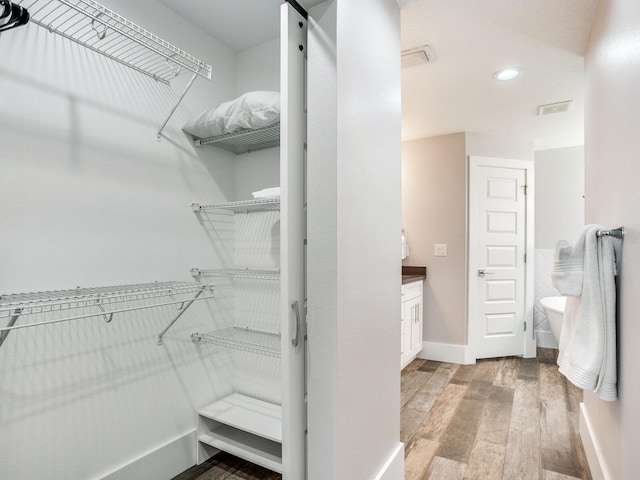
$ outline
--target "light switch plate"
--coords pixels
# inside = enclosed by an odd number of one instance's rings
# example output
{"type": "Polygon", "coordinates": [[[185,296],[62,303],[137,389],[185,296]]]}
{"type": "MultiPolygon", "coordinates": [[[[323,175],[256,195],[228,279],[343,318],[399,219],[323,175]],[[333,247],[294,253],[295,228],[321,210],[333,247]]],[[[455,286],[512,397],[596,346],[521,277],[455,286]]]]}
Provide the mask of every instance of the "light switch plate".
{"type": "Polygon", "coordinates": [[[446,244],[435,244],[434,252],[434,256],[447,256],[447,249],[448,245],[446,244]]]}

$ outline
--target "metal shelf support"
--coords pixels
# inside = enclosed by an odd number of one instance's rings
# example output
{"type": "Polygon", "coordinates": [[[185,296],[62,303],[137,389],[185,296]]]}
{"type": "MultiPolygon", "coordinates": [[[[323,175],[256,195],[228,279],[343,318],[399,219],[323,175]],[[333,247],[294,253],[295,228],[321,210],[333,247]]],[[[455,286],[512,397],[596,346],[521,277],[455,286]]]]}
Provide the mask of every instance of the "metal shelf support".
{"type": "Polygon", "coordinates": [[[208,288],[205,284],[201,289],[201,290],[197,292],[193,298],[187,302],[183,302],[179,308],[179,312],[163,331],[159,334],[158,339],[157,345],[159,346],[163,345],[163,337],[166,332],[171,328],[182,315],[198,298],[208,288]]]}

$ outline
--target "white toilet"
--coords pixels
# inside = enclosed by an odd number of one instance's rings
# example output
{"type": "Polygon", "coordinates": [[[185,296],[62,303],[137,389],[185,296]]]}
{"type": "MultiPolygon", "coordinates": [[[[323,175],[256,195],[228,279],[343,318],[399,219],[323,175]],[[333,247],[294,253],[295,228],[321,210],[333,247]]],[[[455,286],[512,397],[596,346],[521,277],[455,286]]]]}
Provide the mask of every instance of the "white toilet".
{"type": "Polygon", "coordinates": [[[541,299],[540,301],[542,305],[547,319],[551,327],[551,330],[559,346],[560,337],[562,326],[562,321],[564,313],[566,301],[566,297],[562,296],[555,296],[553,297],[546,297],[541,299]]]}

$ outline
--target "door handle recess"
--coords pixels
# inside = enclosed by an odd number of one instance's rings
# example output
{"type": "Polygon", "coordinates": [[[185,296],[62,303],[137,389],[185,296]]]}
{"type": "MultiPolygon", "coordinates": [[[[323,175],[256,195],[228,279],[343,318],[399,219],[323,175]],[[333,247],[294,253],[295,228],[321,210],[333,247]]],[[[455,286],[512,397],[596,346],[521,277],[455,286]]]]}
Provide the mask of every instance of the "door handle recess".
{"type": "Polygon", "coordinates": [[[480,277],[484,277],[486,275],[492,275],[495,273],[491,272],[485,272],[485,270],[483,269],[478,269],[478,276],[480,277]]]}

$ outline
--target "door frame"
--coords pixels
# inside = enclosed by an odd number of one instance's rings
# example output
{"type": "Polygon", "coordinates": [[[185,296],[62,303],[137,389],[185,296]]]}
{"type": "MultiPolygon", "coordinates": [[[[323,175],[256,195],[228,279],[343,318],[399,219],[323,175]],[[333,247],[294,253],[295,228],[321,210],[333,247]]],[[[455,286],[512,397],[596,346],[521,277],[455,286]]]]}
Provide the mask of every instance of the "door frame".
{"type": "Polygon", "coordinates": [[[491,167],[521,169],[525,171],[526,184],[525,207],[525,252],[526,256],[525,271],[524,314],[526,329],[524,336],[523,357],[532,358],[536,356],[536,344],[533,320],[534,290],[534,214],[535,186],[534,161],[468,155],[467,198],[467,229],[468,233],[467,256],[467,336],[466,363],[475,363],[477,347],[479,340],[479,330],[475,322],[470,321],[477,315],[478,292],[476,278],[478,259],[478,254],[475,247],[479,240],[478,229],[473,225],[472,204],[478,193],[476,183],[479,168],[484,166],[491,167]]]}

